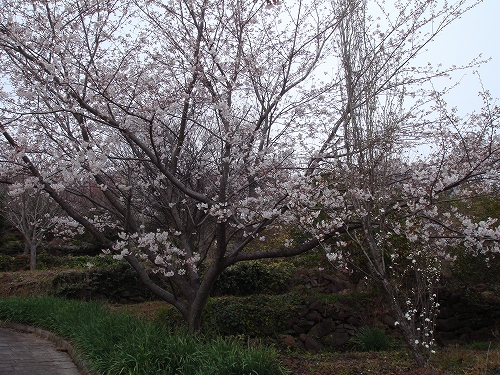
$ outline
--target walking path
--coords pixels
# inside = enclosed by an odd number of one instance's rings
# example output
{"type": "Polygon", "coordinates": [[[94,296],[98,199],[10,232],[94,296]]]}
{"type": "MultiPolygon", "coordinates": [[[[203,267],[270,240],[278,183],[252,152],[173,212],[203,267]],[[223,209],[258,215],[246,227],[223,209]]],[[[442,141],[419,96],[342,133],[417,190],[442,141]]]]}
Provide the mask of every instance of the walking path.
{"type": "Polygon", "coordinates": [[[5,328],[6,324],[0,324],[0,375],[79,375],[86,372],[84,371],[80,372],[68,353],[73,351],[67,342],[45,331],[15,324],[6,325],[10,328],[5,328]],[[42,338],[30,332],[34,332],[45,338],[42,338]]]}

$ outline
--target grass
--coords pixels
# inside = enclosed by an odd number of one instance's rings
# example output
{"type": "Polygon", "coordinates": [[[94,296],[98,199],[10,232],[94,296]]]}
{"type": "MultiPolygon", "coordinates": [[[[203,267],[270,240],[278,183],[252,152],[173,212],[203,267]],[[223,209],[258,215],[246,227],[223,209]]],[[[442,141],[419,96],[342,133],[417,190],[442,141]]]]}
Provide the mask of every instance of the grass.
{"type": "Polygon", "coordinates": [[[82,353],[91,369],[101,374],[125,374],[144,375],[148,374],[205,375],[271,375],[284,374],[284,370],[277,363],[274,350],[268,347],[245,345],[239,342],[218,338],[208,342],[201,336],[194,336],[186,333],[169,331],[163,326],[137,318],[129,314],[110,312],[101,304],[62,299],[53,297],[34,298],[18,297],[0,298],[0,319],[34,325],[51,331],[70,340],[78,351],[82,353]]]}
{"type": "Polygon", "coordinates": [[[377,326],[371,327],[367,326],[361,328],[354,336],[350,341],[355,345],[362,351],[384,351],[388,350],[391,346],[392,342],[390,336],[388,336],[384,330],[377,326]]]}

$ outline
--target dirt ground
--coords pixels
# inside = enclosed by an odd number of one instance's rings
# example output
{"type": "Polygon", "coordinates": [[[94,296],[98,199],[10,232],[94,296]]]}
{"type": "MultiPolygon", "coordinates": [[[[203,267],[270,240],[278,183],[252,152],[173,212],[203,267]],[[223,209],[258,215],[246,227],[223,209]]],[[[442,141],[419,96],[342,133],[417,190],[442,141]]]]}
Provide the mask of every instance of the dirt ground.
{"type": "Polygon", "coordinates": [[[0,297],[17,296],[40,296],[47,295],[49,290],[51,289],[53,278],[57,275],[58,271],[54,270],[49,270],[45,271],[40,271],[4,272],[0,272],[0,297]]]}

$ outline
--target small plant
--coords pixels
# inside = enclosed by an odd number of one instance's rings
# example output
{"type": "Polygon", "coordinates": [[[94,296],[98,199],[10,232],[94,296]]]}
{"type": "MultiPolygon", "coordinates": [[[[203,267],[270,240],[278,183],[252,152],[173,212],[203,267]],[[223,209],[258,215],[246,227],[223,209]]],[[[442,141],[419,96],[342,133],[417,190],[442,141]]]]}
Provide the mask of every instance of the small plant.
{"type": "Polygon", "coordinates": [[[350,341],[350,342],[362,351],[384,351],[389,349],[392,345],[392,339],[387,335],[385,331],[378,327],[374,326],[375,327],[364,327],[359,330],[350,341]]]}

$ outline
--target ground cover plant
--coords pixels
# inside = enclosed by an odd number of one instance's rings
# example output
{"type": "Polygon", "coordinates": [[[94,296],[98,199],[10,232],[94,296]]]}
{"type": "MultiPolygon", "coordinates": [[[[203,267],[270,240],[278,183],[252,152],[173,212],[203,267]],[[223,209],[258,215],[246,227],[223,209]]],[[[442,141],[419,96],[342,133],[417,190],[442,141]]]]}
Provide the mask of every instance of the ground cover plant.
{"type": "Polygon", "coordinates": [[[270,347],[245,345],[240,342],[217,338],[206,341],[200,336],[194,336],[186,333],[169,331],[163,326],[122,313],[110,313],[101,304],[62,299],[50,297],[38,298],[11,297],[0,299],[0,319],[38,326],[56,333],[70,340],[76,349],[82,353],[91,368],[101,374],[131,374],[138,375],[147,374],[218,375],[283,374],[284,370],[277,363],[274,351],[270,347]]]}

